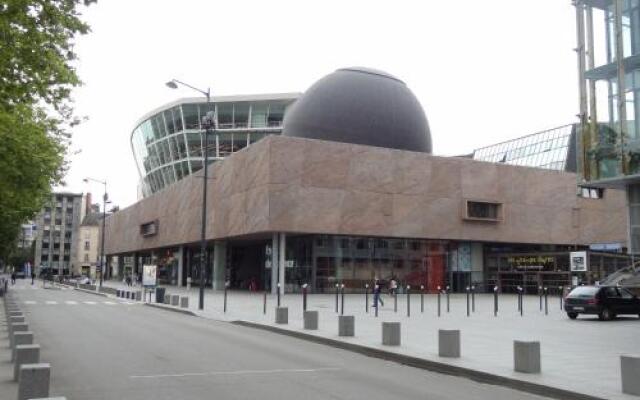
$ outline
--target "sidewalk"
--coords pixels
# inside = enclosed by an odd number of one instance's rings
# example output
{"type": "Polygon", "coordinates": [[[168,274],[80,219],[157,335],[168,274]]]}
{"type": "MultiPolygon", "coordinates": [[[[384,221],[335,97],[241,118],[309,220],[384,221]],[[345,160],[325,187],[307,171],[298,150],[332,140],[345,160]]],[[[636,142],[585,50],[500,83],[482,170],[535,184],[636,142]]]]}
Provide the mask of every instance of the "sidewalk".
{"type": "MultiPolygon", "coordinates": [[[[198,310],[198,287],[188,291],[184,288],[167,287],[167,293],[189,296],[189,310],[202,317],[225,321],[245,321],[342,341],[400,354],[472,369],[505,377],[522,380],[598,397],[612,399],[639,399],[621,392],[620,367],[620,355],[640,352],[640,319],[636,317],[625,317],[609,322],[601,322],[594,316],[579,317],[576,321],[569,320],[560,307],[558,296],[550,296],[548,306],[549,314],[540,311],[538,296],[526,296],[524,303],[524,317],[517,310],[517,297],[513,295],[500,295],[498,317],[493,315],[493,295],[476,295],[475,306],[476,312],[466,317],[466,294],[450,295],[450,312],[446,313],[446,296],[441,296],[441,317],[437,317],[437,295],[425,295],[425,311],[420,313],[420,294],[411,294],[411,316],[407,317],[406,295],[398,295],[398,312],[394,312],[393,298],[384,295],[385,306],[379,309],[379,317],[375,318],[373,307],[365,313],[365,294],[345,294],[345,315],[355,315],[355,338],[338,337],[338,323],[335,311],[335,294],[309,294],[307,310],[319,310],[319,331],[306,331],[302,329],[302,297],[299,293],[282,296],[281,305],[289,307],[289,325],[275,325],[276,296],[269,294],[267,298],[267,312],[263,315],[263,293],[254,293],[229,291],[227,302],[227,314],[223,313],[223,293],[206,289],[204,311],[198,310]],[[537,340],[541,342],[542,374],[522,374],[513,371],[513,340],[537,340]],[[461,329],[462,357],[457,360],[438,357],[437,341],[438,329],[461,329]],[[398,347],[381,346],[381,325],[383,321],[396,321],[402,324],[402,345],[398,347]]],[[[104,285],[126,289],[126,285],[120,285],[116,282],[108,282],[104,285]]]]}

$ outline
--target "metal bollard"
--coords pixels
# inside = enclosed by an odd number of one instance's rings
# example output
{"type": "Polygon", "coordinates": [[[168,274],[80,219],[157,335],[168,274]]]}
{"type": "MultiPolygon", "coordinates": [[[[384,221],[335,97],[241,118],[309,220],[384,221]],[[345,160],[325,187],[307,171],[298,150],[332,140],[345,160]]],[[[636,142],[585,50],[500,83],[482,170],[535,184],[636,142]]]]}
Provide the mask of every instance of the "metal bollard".
{"type": "Polygon", "coordinates": [[[303,312],[306,311],[307,311],[307,287],[308,285],[306,283],[302,285],[303,303],[303,312]]]}
{"type": "Polygon", "coordinates": [[[344,315],[344,307],[345,293],[344,295],[345,289],[345,285],[343,284],[341,284],[341,315],[344,315]]]}
{"type": "Polygon", "coordinates": [[[410,293],[410,285],[407,285],[406,292],[407,290],[407,317],[410,317],[410,298],[411,300],[410,293]]]}
{"type": "Polygon", "coordinates": [[[368,299],[369,291],[369,285],[367,284],[365,284],[365,312],[368,313],[369,313],[368,299]]]}
{"type": "Polygon", "coordinates": [[[223,312],[226,313],[227,309],[227,302],[228,282],[225,282],[224,290],[223,305],[223,312]]]}
{"type": "Polygon", "coordinates": [[[475,313],[475,286],[472,285],[471,287],[471,291],[472,307],[472,312],[475,313]]]}
{"type": "Polygon", "coordinates": [[[441,315],[441,288],[439,285],[437,288],[437,312],[438,317],[442,316],[441,315]]]}
{"type": "Polygon", "coordinates": [[[335,287],[336,288],[335,295],[335,313],[337,314],[339,310],[339,284],[336,284],[335,287]]]}
{"type": "Polygon", "coordinates": [[[277,286],[277,307],[279,308],[281,305],[280,286],[280,283],[278,283],[277,286]]]}
{"type": "Polygon", "coordinates": [[[397,312],[397,289],[395,289],[394,292],[393,296],[394,298],[394,312],[397,312]]]}
{"type": "Polygon", "coordinates": [[[498,286],[495,286],[494,289],[494,317],[497,317],[498,309],[498,286]]]}
{"type": "Polygon", "coordinates": [[[539,308],[541,312],[543,308],[543,294],[542,287],[540,286],[538,287],[539,301],[539,308]]]}
{"type": "Polygon", "coordinates": [[[546,286],[544,289],[544,295],[545,311],[545,315],[548,315],[548,289],[546,286]]]}
{"type": "Polygon", "coordinates": [[[560,306],[560,310],[563,310],[563,286],[560,286],[559,289],[559,294],[560,306]]]}
{"type": "Polygon", "coordinates": [[[421,285],[421,313],[424,313],[424,285],[421,285]]]}
{"type": "Polygon", "coordinates": [[[263,296],[263,315],[266,315],[267,303],[267,293],[265,289],[263,296]]]}
{"type": "Polygon", "coordinates": [[[448,286],[446,287],[446,291],[447,309],[447,313],[451,312],[450,311],[450,287],[448,286]]]}
{"type": "Polygon", "coordinates": [[[470,288],[468,285],[466,288],[466,312],[468,318],[470,315],[470,288]]]}

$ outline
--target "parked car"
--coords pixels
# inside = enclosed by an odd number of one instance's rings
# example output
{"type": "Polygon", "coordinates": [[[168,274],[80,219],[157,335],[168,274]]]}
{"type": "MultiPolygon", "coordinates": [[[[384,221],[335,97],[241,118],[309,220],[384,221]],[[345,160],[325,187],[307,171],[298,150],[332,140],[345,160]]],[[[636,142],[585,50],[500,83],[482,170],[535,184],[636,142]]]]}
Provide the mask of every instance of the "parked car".
{"type": "Polygon", "coordinates": [[[91,284],[91,280],[89,277],[85,276],[81,276],[77,278],[76,279],[75,281],[80,284],[91,284]]]}
{"type": "Polygon", "coordinates": [[[640,299],[635,295],[624,288],[613,286],[578,286],[571,291],[565,298],[565,310],[570,319],[576,319],[579,314],[587,314],[598,315],[600,320],[609,320],[614,318],[618,315],[630,314],[640,316],[640,299]]]}

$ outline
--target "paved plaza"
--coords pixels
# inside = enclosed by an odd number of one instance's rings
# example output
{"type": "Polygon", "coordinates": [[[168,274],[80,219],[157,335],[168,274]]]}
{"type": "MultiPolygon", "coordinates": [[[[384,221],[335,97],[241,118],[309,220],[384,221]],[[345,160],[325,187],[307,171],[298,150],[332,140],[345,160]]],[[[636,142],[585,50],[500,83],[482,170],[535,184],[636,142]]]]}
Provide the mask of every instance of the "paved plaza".
{"type": "MultiPolygon", "coordinates": [[[[365,294],[345,294],[345,315],[355,315],[355,338],[338,337],[338,323],[335,308],[335,294],[314,294],[308,296],[308,310],[319,310],[319,331],[303,331],[302,306],[302,295],[282,295],[281,304],[289,308],[289,324],[275,325],[276,296],[268,294],[266,311],[263,315],[263,293],[228,292],[227,313],[223,313],[223,293],[206,290],[205,311],[198,311],[198,289],[167,287],[167,294],[189,295],[189,310],[200,316],[217,320],[232,321],[242,320],[305,333],[440,362],[604,398],[617,399],[638,399],[621,393],[620,366],[620,355],[640,353],[640,319],[636,316],[623,317],[607,322],[599,321],[596,316],[581,316],[576,320],[570,320],[560,308],[560,298],[556,295],[548,297],[548,316],[540,310],[539,296],[525,296],[523,316],[518,312],[516,295],[500,295],[498,316],[494,317],[494,300],[492,294],[476,294],[475,299],[475,311],[466,317],[466,294],[452,294],[450,298],[450,312],[446,312],[446,295],[441,295],[441,316],[437,317],[437,294],[424,295],[424,313],[421,312],[420,294],[411,294],[411,316],[407,317],[406,295],[398,294],[398,311],[394,312],[393,297],[385,296],[377,319],[372,308],[365,312],[365,294]],[[542,374],[517,373],[513,371],[513,340],[535,340],[541,342],[542,374]],[[461,329],[462,356],[458,360],[438,357],[438,329],[461,329]],[[381,325],[383,321],[400,321],[402,345],[398,347],[382,346],[381,341],[381,325]]],[[[117,282],[107,282],[108,286],[125,288],[117,282]]]]}

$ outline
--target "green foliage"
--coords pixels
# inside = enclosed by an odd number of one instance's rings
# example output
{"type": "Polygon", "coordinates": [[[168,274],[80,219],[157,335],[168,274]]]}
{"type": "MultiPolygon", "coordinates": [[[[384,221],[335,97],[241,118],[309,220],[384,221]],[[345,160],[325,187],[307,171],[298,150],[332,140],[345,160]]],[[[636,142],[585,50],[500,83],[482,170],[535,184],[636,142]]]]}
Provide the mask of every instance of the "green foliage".
{"type": "Polygon", "coordinates": [[[21,223],[32,217],[41,209],[53,186],[61,182],[66,167],[64,159],[70,136],[68,129],[79,122],[74,116],[70,96],[72,88],[81,84],[73,65],[76,55],[73,50],[74,38],[89,31],[89,26],[80,19],[79,8],[90,4],[96,0],[3,0],[0,4],[0,260],[6,260],[14,249],[21,223]]]}

